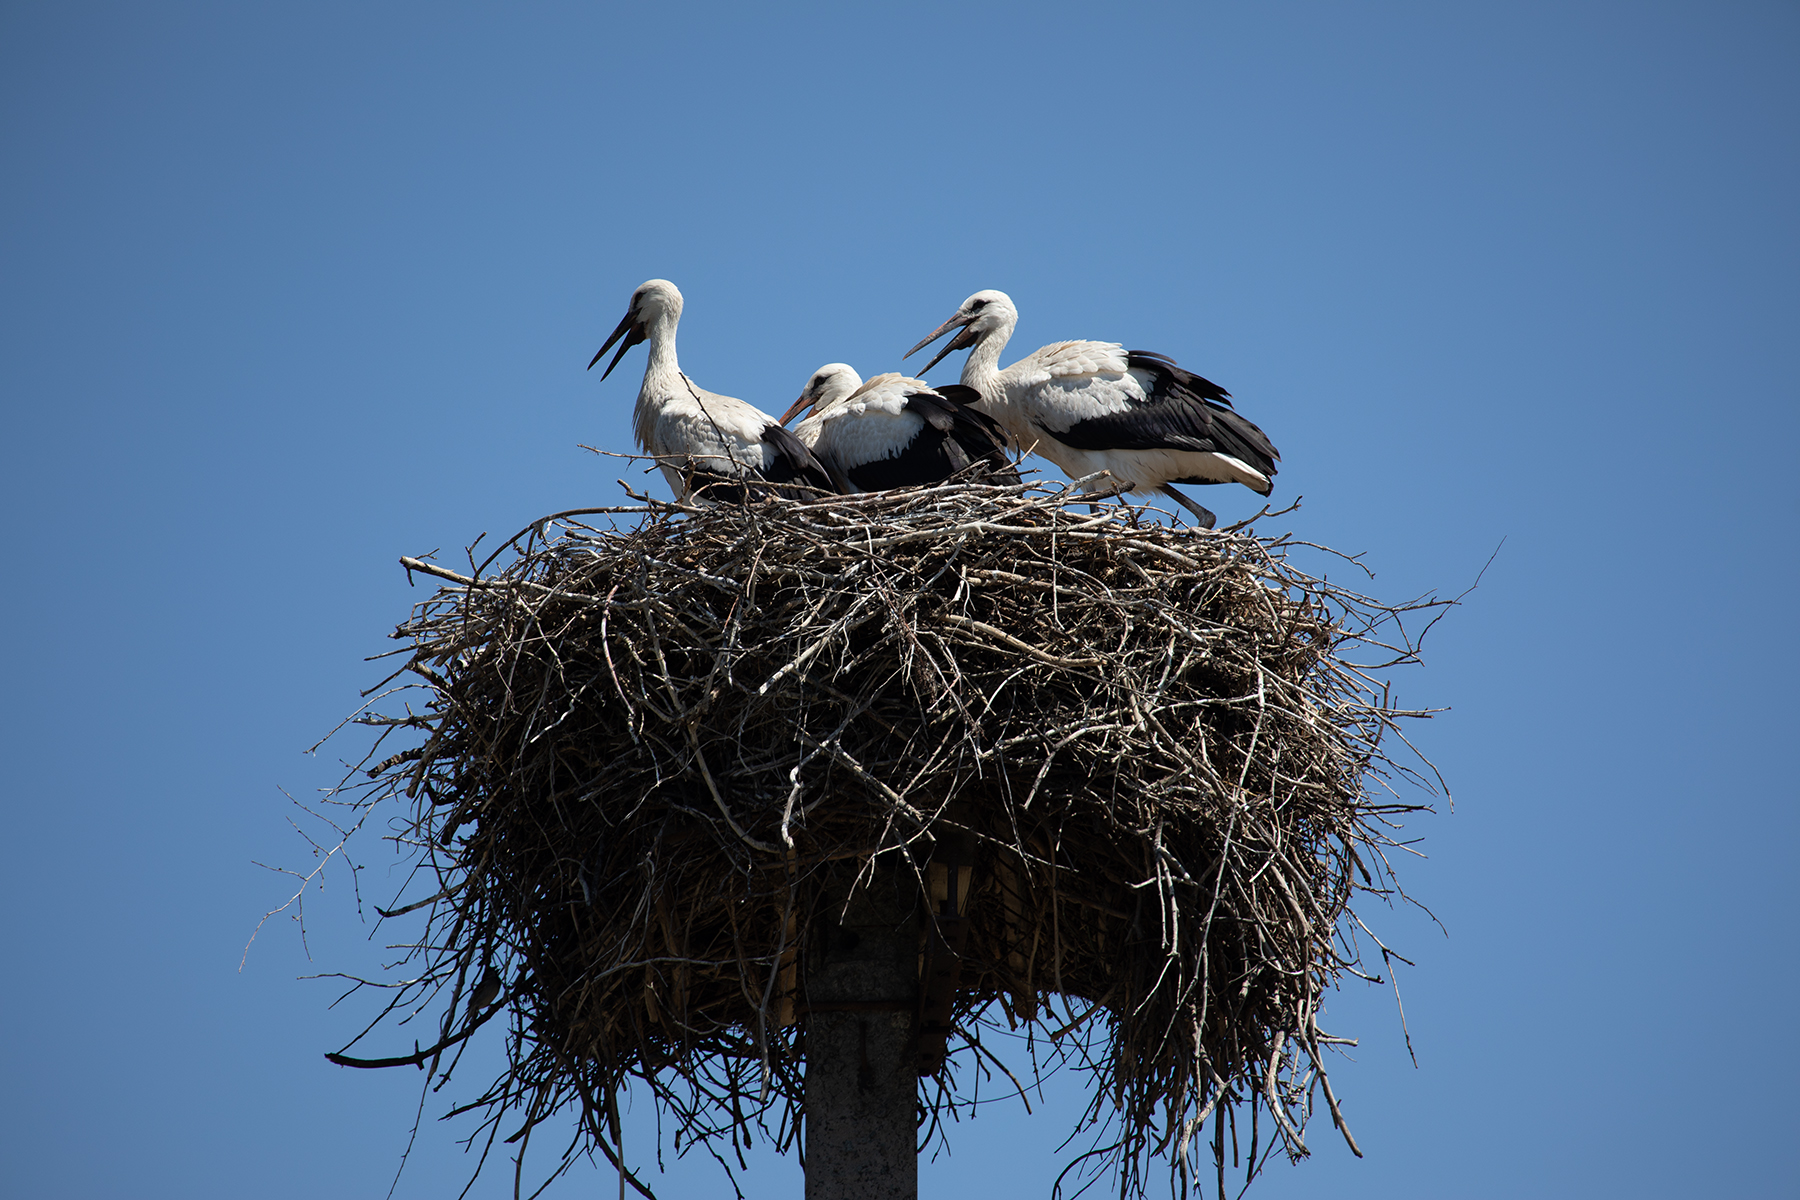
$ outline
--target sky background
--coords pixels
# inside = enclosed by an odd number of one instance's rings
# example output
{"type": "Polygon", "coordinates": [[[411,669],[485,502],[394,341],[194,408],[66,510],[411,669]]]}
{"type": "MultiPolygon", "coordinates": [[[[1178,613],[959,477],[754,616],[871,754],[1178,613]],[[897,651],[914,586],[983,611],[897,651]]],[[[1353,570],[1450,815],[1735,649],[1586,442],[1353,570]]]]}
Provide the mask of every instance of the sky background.
{"type": "MultiPolygon", "coordinates": [[[[605,382],[583,369],[642,279],[667,276],[685,290],[681,361],[695,381],[779,412],[824,361],[883,371],[977,288],[1008,290],[1023,314],[1009,360],[1053,339],[1093,337],[1169,354],[1228,388],[1284,453],[1275,498],[1306,500],[1282,527],[1367,558],[1380,596],[1461,591],[1504,541],[1479,590],[1431,636],[1426,665],[1400,676],[1401,700],[1454,709],[1415,734],[1455,787],[1456,806],[1412,825],[1426,855],[1404,877],[1448,931],[1404,910],[1370,918],[1417,966],[1400,976],[1418,1064],[1407,1057],[1390,993],[1357,985],[1330,1000],[1328,1025],[1363,1042],[1333,1077],[1367,1158],[1355,1161],[1321,1120],[1309,1162],[1272,1167],[1251,1197],[1796,1196],[1795,901],[1796,334],[1800,302],[1800,8],[1774,3],[746,6],[12,3],[0,7],[0,512],[8,558],[0,732],[10,864],[0,875],[0,1192],[23,1197],[385,1196],[417,1108],[419,1074],[343,1071],[324,1062],[370,1011],[298,976],[378,958],[343,875],[310,901],[310,960],[285,917],[243,945],[284,884],[255,863],[306,864],[287,804],[336,778],[334,754],[304,755],[384,672],[364,662],[417,599],[395,559],[511,532],[547,511],[615,501],[624,466],[578,447],[626,449],[642,349],[605,382]]],[[[1071,1081],[1034,1118],[1001,1104],[952,1132],[953,1157],[924,1166],[925,1190],[944,1197],[1046,1194],[1080,1089],[1071,1081]]],[[[435,1096],[397,1197],[453,1196],[469,1169],[435,1096]]],[[[761,1154],[744,1180],[751,1196],[798,1195],[796,1168],[761,1154]]],[[[716,1167],[672,1162],[664,1196],[719,1195],[716,1167]]],[[[611,1173],[582,1168],[549,1195],[610,1195],[611,1173]]],[[[1249,491],[1203,491],[1225,522],[1256,511],[1249,491]]],[[[639,1110],[627,1135],[642,1162],[653,1134],[639,1110]]],[[[383,904],[396,879],[370,869],[364,895],[383,904]]],[[[510,1195],[504,1162],[471,1194],[510,1195]]]]}

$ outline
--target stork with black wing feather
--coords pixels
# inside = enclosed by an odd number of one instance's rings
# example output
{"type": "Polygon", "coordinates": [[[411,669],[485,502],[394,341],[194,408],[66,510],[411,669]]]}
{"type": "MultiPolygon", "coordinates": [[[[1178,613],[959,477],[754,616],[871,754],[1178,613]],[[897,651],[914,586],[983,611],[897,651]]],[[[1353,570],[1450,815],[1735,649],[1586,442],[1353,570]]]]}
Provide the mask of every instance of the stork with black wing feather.
{"type": "Polygon", "coordinates": [[[992,418],[972,407],[979,394],[959,385],[933,386],[895,373],[883,374],[864,382],[853,368],[840,362],[821,367],[809,379],[798,399],[782,418],[784,424],[811,409],[793,432],[816,455],[845,493],[933,484],[980,464],[1017,481],[1005,454],[1005,433],[992,418]]]}
{"type": "Polygon", "coordinates": [[[970,348],[960,381],[981,395],[975,407],[999,421],[1016,448],[1048,458],[1075,480],[1106,471],[1129,491],[1161,492],[1186,507],[1203,527],[1212,528],[1217,517],[1171,485],[1237,483],[1269,496],[1279,453],[1261,429],[1235,412],[1228,392],[1157,353],[1124,350],[1119,343],[1072,341],[1048,345],[1002,370],[997,361],[1018,322],[1018,312],[1006,293],[986,289],[969,297],[951,318],[907,353],[907,357],[956,328],[958,332],[925,367],[926,371],[954,350],[970,348]]]}

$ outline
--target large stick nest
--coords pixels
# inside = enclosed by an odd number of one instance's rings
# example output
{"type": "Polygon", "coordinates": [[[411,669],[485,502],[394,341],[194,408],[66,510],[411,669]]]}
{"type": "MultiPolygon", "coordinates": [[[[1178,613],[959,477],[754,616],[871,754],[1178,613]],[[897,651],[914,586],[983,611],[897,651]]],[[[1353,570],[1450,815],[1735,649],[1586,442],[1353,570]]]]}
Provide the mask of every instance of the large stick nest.
{"type": "Polygon", "coordinates": [[[398,843],[416,864],[418,930],[374,1033],[414,1014],[441,1014],[425,1048],[387,1060],[332,1055],[347,1066],[419,1063],[445,1075],[477,1027],[506,1014],[508,1069],[473,1103],[489,1145],[572,1111],[581,1131],[558,1166],[594,1150],[617,1162],[618,1096],[640,1079],[679,1125],[676,1144],[734,1150],[758,1128],[784,1149],[802,1142],[808,999],[805,947],[837,916],[847,879],[889,870],[915,875],[929,911],[960,919],[948,1058],[926,1057],[920,1116],[927,1134],[988,1083],[1069,1062],[1094,1074],[1086,1169],[1111,1168],[1122,1193],[1142,1193],[1149,1158],[1164,1155],[1178,1191],[1197,1187],[1240,1157],[1238,1126],[1248,1111],[1249,1173],[1277,1147],[1297,1156],[1316,1099],[1349,1137],[1325,1073],[1320,1001],[1370,936],[1350,908],[1354,896],[1395,891],[1386,856],[1397,815],[1420,808],[1387,787],[1397,771],[1381,749],[1401,712],[1373,671],[1414,657],[1404,618],[1441,602],[1386,606],[1296,569],[1287,539],[1158,525],[1129,504],[1092,509],[1046,487],[962,485],[804,502],[776,499],[698,510],[653,502],[545,520],[512,542],[495,571],[404,561],[445,583],[396,633],[410,650],[405,711],[358,718],[420,742],[372,767],[354,805],[399,798],[398,843]]]}

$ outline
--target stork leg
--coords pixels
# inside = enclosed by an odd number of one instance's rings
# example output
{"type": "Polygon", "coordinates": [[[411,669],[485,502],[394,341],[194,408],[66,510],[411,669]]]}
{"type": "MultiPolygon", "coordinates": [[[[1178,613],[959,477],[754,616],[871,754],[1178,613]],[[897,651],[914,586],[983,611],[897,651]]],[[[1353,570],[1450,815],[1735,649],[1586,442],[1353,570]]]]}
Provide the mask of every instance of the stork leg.
{"type": "Polygon", "coordinates": [[[1216,517],[1214,513],[1200,505],[1169,484],[1164,484],[1157,490],[1173,499],[1192,513],[1201,528],[1212,529],[1216,526],[1216,517]]]}
{"type": "MultiPolygon", "coordinates": [[[[1108,494],[1114,499],[1136,490],[1135,485],[1128,483],[1119,483],[1108,489],[1108,494]]],[[[1087,507],[1091,515],[1099,515],[1102,511],[1102,506],[1096,502],[1088,502],[1087,507]]],[[[1102,485],[1094,484],[1084,488],[1084,492],[1101,490],[1102,485]]]]}

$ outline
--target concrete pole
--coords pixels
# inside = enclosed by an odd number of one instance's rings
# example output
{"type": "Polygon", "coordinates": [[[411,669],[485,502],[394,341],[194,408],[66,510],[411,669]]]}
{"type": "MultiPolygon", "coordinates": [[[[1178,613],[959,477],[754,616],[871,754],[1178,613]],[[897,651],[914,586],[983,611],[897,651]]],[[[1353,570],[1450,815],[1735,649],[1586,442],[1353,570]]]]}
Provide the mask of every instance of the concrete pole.
{"type": "MultiPolygon", "coordinates": [[[[883,865],[869,887],[853,894],[841,926],[828,922],[810,948],[804,995],[808,1011],[806,1081],[805,1200],[917,1200],[916,1114],[918,1079],[917,982],[919,943],[918,892],[910,872],[883,865]]],[[[829,912],[833,919],[844,908],[841,890],[829,912]]]]}

